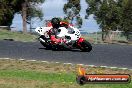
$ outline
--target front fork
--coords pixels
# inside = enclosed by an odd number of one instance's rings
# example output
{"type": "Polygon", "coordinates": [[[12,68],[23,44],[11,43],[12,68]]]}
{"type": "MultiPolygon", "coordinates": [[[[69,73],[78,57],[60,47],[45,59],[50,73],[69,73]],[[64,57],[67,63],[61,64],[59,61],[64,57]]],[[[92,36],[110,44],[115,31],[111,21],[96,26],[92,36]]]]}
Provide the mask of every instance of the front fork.
{"type": "Polygon", "coordinates": [[[39,40],[40,41],[44,43],[45,43],[45,40],[43,38],[40,37],[38,38],[39,40]]]}
{"type": "Polygon", "coordinates": [[[46,36],[41,35],[38,39],[40,41],[44,43],[49,43],[50,41],[49,40],[51,39],[44,37],[46,36]]]}

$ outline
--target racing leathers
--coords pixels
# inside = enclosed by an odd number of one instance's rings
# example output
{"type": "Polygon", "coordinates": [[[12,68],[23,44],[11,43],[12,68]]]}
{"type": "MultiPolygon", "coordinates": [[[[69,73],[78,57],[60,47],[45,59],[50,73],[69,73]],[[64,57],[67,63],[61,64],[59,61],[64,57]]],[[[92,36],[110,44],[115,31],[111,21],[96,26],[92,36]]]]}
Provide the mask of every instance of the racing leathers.
{"type": "MultiPolygon", "coordinates": [[[[57,34],[58,30],[57,28],[51,28],[48,33],[49,36],[52,43],[57,44],[62,43],[66,43],[66,40],[63,38],[57,38],[57,34]]],[[[64,27],[68,28],[68,26],[69,24],[65,22],[60,22],[60,27],[64,27]]]]}

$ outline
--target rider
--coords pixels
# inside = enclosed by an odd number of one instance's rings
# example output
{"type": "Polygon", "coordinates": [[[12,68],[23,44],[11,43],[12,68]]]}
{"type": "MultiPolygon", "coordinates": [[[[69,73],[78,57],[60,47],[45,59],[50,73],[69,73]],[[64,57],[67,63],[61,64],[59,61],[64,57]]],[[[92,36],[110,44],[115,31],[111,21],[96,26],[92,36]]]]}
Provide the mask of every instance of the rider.
{"type": "Polygon", "coordinates": [[[64,42],[62,43],[66,42],[66,40],[61,38],[57,38],[57,36],[58,28],[63,26],[64,27],[68,28],[68,23],[64,22],[62,22],[58,19],[60,18],[53,18],[51,21],[52,27],[54,28],[51,28],[51,29],[48,33],[51,40],[53,42],[59,44],[57,43],[61,43],[64,42]]]}

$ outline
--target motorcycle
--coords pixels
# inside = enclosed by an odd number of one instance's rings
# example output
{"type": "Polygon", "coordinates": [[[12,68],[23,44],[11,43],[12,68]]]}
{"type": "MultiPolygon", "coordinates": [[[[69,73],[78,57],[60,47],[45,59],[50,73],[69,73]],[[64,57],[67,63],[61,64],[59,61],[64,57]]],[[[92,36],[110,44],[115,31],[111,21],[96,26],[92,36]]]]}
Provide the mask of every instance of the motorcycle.
{"type": "Polygon", "coordinates": [[[67,28],[63,27],[59,27],[57,33],[57,37],[63,39],[65,39],[67,42],[64,43],[64,42],[57,44],[59,43],[53,42],[51,41],[49,36],[48,33],[48,31],[53,27],[38,27],[34,30],[41,36],[38,38],[41,44],[47,49],[58,50],[62,50],[67,49],[65,50],[69,49],[67,50],[76,49],[80,49],[81,51],[90,52],[92,49],[92,47],[90,43],[83,38],[81,36],[79,29],[78,29],[74,27],[69,25],[69,27],[67,28]]]}

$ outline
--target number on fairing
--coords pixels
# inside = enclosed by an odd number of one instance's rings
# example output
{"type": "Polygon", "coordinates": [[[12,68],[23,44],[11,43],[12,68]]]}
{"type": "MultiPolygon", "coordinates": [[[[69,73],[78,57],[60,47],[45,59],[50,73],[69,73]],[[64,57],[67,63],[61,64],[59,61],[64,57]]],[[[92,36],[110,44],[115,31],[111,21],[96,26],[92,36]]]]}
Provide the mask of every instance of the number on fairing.
{"type": "Polygon", "coordinates": [[[80,35],[80,32],[78,30],[75,34],[75,37],[76,35],[78,39],[80,35]]]}

